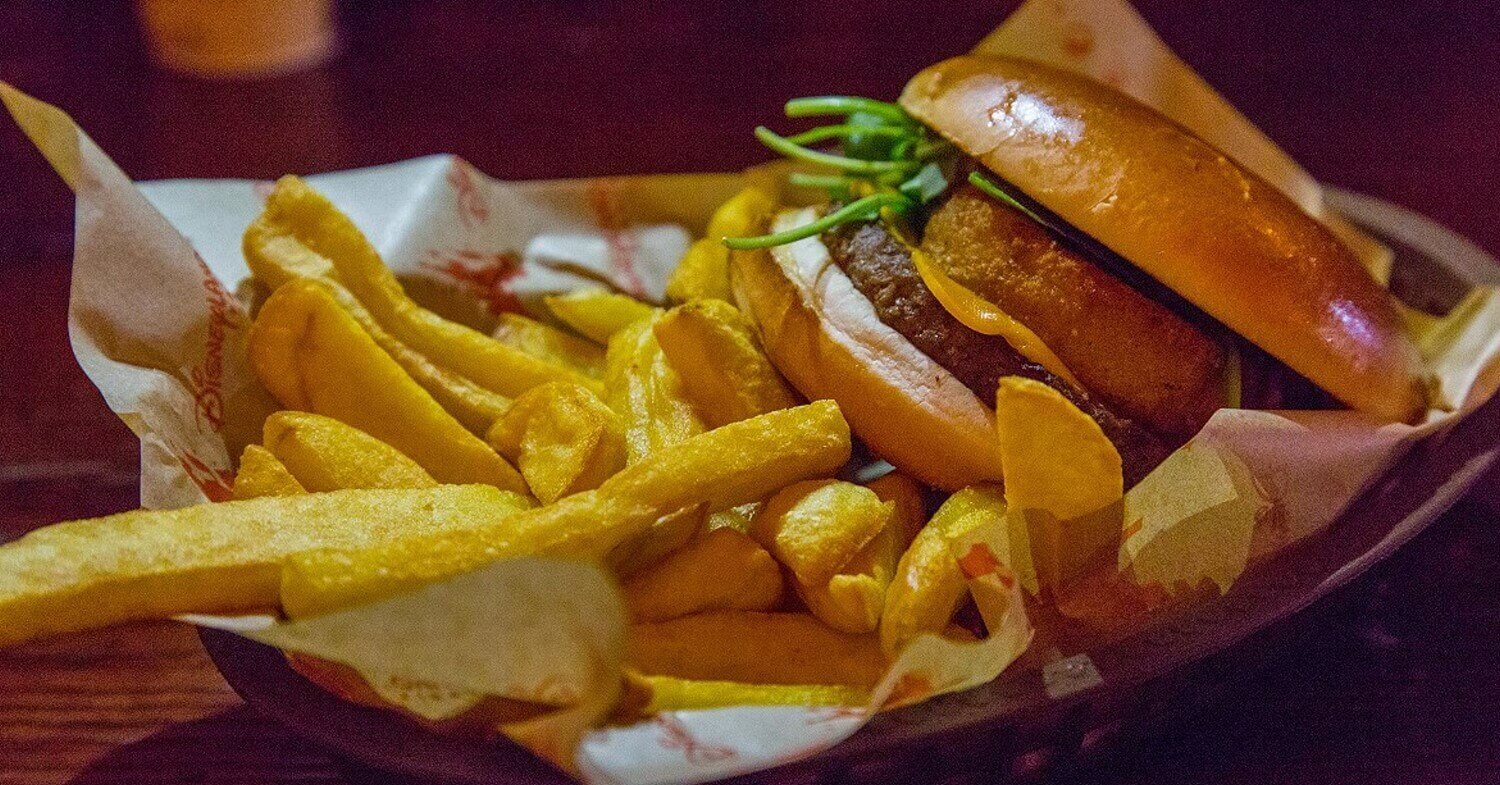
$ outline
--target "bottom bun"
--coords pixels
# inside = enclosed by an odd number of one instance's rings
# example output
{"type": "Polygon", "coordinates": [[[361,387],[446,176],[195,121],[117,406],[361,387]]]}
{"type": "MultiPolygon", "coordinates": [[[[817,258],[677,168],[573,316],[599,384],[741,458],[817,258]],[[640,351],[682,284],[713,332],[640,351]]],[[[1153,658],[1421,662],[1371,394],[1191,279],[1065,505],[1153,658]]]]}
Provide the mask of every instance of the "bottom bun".
{"type": "MultiPolygon", "coordinates": [[[[981,482],[1000,483],[1002,472],[993,411],[953,375],[879,320],[872,305],[832,261],[830,253],[817,236],[767,250],[733,252],[731,276],[736,301],[756,326],[766,352],[780,372],[809,400],[832,399],[838,403],[853,432],[880,456],[904,472],[940,489],[953,490],[981,482]]],[[[813,209],[781,212],[773,223],[772,232],[807,224],[818,216],[813,209]]]]}

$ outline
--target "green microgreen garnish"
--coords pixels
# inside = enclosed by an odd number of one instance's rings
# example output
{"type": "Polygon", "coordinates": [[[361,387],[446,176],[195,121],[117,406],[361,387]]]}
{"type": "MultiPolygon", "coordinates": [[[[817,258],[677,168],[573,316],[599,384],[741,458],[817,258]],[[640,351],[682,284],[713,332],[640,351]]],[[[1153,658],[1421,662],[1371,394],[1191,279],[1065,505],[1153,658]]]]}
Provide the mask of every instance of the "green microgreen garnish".
{"type": "Polygon", "coordinates": [[[871,220],[877,216],[882,208],[901,209],[902,205],[911,203],[903,194],[886,192],[873,194],[854,201],[808,224],[786,231],[754,237],[723,238],[724,245],[735,250],[748,250],[785,245],[826,231],[847,222],[871,220]]]}
{"type": "Polygon", "coordinates": [[[968,181],[973,185],[990,196],[1025,215],[1033,221],[1045,227],[1051,228],[1051,224],[1031,209],[1024,205],[1008,192],[1001,185],[986,178],[977,171],[969,174],[968,181]]]}
{"type": "Polygon", "coordinates": [[[794,99],[784,106],[787,117],[833,116],[842,120],[786,137],[760,126],[754,133],[764,145],[786,157],[832,171],[789,175],[791,185],[827,190],[831,201],[848,203],[799,229],[755,237],[722,239],[727,247],[742,250],[778,246],[818,234],[845,223],[873,220],[882,208],[907,216],[939,196],[948,186],[947,172],[952,170],[954,146],[935,135],[896,104],[852,96],[823,96],[794,99]],[[812,147],[825,142],[838,142],[838,152],[812,147]]]}

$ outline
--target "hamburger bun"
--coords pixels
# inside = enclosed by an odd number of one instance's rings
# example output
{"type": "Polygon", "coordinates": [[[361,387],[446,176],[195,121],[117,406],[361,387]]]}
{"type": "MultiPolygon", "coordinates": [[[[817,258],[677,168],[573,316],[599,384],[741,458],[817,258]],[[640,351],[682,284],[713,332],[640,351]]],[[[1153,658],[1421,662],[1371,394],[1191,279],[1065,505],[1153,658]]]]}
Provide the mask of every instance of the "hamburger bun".
{"type": "Polygon", "coordinates": [[[910,113],[1050,211],[1121,256],[1210,315],[1352,407],[1386,420],[1414,422],[1427,408],[1425,367],[1386,293],[1344,245],[1282,193],[1188,131],[1130,97],[1083,77],[1021,60],[963,55],[929,67],[910,80],[899,102],[910,113]]]}

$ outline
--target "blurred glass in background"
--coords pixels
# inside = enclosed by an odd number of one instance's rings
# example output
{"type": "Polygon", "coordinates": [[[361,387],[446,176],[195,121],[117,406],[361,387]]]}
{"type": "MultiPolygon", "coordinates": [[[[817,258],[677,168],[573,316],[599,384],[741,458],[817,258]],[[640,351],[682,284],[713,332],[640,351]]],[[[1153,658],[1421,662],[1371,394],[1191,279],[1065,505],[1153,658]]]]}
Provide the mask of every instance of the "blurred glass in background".
{"type": "Polygon", "coordinates": [[[137,13],[154,60],[165,68],[202,77],[224,79],[249,79],[279,75],[316,67],[334,55],[337,48],[332,0],[136,0],[137,13]]]}

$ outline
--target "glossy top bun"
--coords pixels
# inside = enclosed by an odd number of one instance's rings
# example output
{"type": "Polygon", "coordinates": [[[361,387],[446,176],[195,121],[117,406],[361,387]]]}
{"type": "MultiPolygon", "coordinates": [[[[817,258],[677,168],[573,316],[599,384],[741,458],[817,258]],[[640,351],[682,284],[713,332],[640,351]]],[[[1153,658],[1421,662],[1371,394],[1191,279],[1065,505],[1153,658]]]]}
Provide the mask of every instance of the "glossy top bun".
{"type": "Polygon", "coordinates": [[[1282,193],[1182,127],[1126,95],[1083,77],[1023,60],[963,55],[929,67],[910,80],[899,102],[908,111],[1055,214],[1102,243],[1352,407],[1387,420],[1415,421],[1427,408],[1424,366],[1389,297],[1344,245],[1282,193]]]}

